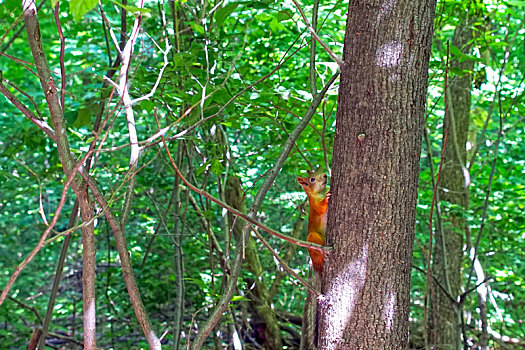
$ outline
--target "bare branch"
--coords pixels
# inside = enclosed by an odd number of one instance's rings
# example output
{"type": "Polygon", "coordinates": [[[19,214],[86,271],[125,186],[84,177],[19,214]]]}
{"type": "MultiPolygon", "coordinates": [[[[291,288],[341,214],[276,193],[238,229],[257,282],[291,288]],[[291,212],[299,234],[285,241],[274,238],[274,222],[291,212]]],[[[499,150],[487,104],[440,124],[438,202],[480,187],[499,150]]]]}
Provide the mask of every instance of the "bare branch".
{"type": "Polygon", "coordinates": [[[339,66],[341,68],[343,67],[344,63],[341,58],[338,57],[322,40],[318,35],[316,31],[309,22],[304,12],[301,7],[297,1],[298,0],[292,0],[300,13],[303,20],[311,34],[339,66]]]}
{"type": "Polygon", "coordinates": [[[53,129],[44,121],[40,119],[31,111],[20,101],[6,88],[1,79],[0,80],[0,92],[12,103],[31,121],[36,125],[43,131],[55,142],[55,133],[53,129]]]}

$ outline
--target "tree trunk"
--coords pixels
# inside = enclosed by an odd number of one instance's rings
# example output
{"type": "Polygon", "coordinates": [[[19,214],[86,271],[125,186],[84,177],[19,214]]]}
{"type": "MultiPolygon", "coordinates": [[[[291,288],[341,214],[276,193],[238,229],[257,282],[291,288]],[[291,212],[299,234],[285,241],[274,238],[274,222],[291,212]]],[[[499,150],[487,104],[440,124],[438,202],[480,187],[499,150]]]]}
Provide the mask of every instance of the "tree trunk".
{"type": "Polygon", "coordinates": [[[344,48],[344,67],[342,68],[333,154],[332,201],[329,208],[326,244],[333,248],[324,265],[320,311],[319,340],[321,349],[402,349],[407,347],[410,281],[414,234],[420,151],[424,123],[425,101],[428,78],[428,62],[431,46],[435,2],[423,0],[416,1],[402,0],[395,2],[350,0],[344,48]]]}
{"type": "MultiPolygon", "coordinates": [[[[450,204],[442,208],[443,220],[443,228],[436,229],[436,239],[434,247],[432,272],[438,283],[432,283],[431,302],[431,316],[429,320],[429,327],[432,331],[430,342],[434,349],[460,349],[460,328],[458,310],[455,301],[460,293],[465,225],[464,211],[468,206],[468,193],[466,173],[466,144],[467,140],[471,99],[472,74],[468,73],[450,78],[450,86],[447,92],[448,108],[448,122],[446,119],[444,131],[448,129],[448,141],[445,149],[439,195],[441,200],[450,204]],[[454,301],[450,299],[441,287],[445,288],[454,301]]],[[[455,30],[452,45],[457,47],[465,54],[470,54],[473,31],[471,26],[475,19],[468,17],[468,13],[464,13],[463,18],[455,30]]],[[[469,60],[459,61],[457,57],[451,57],[450,67],[468,71],[472,71],[475,62],[469,60]]]]}

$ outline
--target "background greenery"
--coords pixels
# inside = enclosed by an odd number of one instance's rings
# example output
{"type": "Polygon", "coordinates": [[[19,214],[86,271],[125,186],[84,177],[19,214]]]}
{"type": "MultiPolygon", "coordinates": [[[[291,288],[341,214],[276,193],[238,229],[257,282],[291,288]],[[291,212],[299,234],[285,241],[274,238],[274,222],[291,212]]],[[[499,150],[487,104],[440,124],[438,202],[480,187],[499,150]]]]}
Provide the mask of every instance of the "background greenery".
{"type": "MultiPolygon", "coordinates": [[[[224,198],[227,177],[240,177],[246,204],[250,205],[264,175],[271,168],[291,130],[304,115],[313,97],[309,85],[309,34],[295,6],[291,1],[234,1],[214,2],[191,0],[178,2],[148,1],[130,71],[133,99],[150,92],[164,63],[162,51],[167,37],[173,47],[168,55],[169,64],[153,97],[134,106],[139,140],[145,140],[157,131],[156,117],[162,126],[171,125],[168,138],[209,116],[220,114],[168,144],[173,155],[177,154],[177,145],[184,142],[186,149],[183,164],[192,183],[219,198],[224,198]],[[193,105],[191,113],[177,121],[193,105]]],[[[423,146],[412,278],[411,345],[422,346],[425,260],[421,247],[428,247],[430,207],[433,193],[432,177],[436,176],[441,151],[444,113],[443,98],[447,43],[464,12],[477,14],[472,55],[461,55],[460,60],[474,60],[474,72],[451,70],[448,76],[474,74],[469,142],[480,151],[472,157],[469,210],[463,212],[475,240],[488,195],[487,216],[480,241],[478,257],[490,281],[489,317],[492,348],[519,348],[525,341],[524,241],[525,237],[525,149],[523,137],[525,49],[524,35],[525,1],[438,1],[430,74],[427,125],[430,148],[423,146]]],[[[183,238],[185,296],[182,344],[208,314],[223,290],[221,256],[210,245],[209,233],[202,225],[201,217],[210,225],[225,254],[235,249],[221,208],[193,193],[196,207],[191,205],[190,194],[183,187],[178,218],[169,206],[175,177],[166,154],[156,139],[141,154],[136,189],[126,235],[142,295],[158,334],[170,329],[174,310],[173,235],[176,221],[183,238]]],[[[2,96],[0,105],[0,286],[4,286],[16,265],[33,249],[45,228],[39,212],[39,201],[49,220],[60,198],[64,177],[54,144],[2,96]]],[[[66,95],[65,108],[71,147],[79,155],[86,150],[92,137],[93,121],[112,88],[102,84],[117,55],[108,29],[119,39],[121,7],[112,2],[71,1],[60,3],[60,18],[65,37],[66,95]]],[[[337,88],[330,89],[314,117],[300,137],[257,215],[261,222],[284,233],[291,233],[295,223],[306,215],[299,209],[305,198],[294,178],[311,167],[329,168],[335,120],[337,88]]],[[[111,232],[103,216],[96,223],[97,248],[98,336],[100,348],[132,348],[147,347],[129,302],[111,232]]],[[[23,271],[0,311],[0,336],[2,348],[23,348],[45,310],[62,238],[50,242],[23,271]]],[[[20,1],[0,0],[0,74],[27,94],[23,95],[12,86],[9,90],[47,120],[47,107],[38,79],[26,69],[33,61],[24,31],[17,35],[23,24],[20,1]]],[[[92,173],[118,213],[123,202],[129,159],[127,124],[122,110],[112,111],[119,99],[115,96],[109,106],[107,136],[92,173]]],[[[51,330],[81,340],[81,290],[82,258],[80,230],[74,231],[51,330]]],[[[260,277],[243,269],[230,315],[225,316],[209,346],[221,347],[233,316],[255,318],[253,311],[242,308],[256,277],[271,286],[279,269],[270,253],[257,241],[257,250],[263,269],[260,277]]],[[[301,315],[305,290],[292,276],[285,275],[273,300],[276,313],[290,317],[281,320],[287,347],[292,348],[300,327],[290,321],[291,315],[301,315]]],[[[341,55],[347,3],[329,0],[319,4],[319,34],[336,54],[341,55]]],[[[59,57],[60,44],[50,2],[45,2],[39,11],[42,39],[56,80],[60,82],[59,57]]],[[[476,293],[468,293],[463,311],[468,315],[468,338],[474,348],[480,331],[476,293]]],[[[318,47],[317,56],[318,90],[333,75],[337,65],[318,47]]],[[[299,248],[288,263],[300,276],[308,277],[308,254],[299,248]]],[[[55,231],[64,231],[74,199],[72,192],[55,231]]],[[[273,237],[267,238],[279,255],[285,255],[291,245],[273,237]]],[[[256,342],[254,330],[240,330],[245,343],[256,342]]],[[[471,263],[465,253],[464,276],[468,279],[471,263]]],[[[127,12],[128,34],[134,17],[127,12]]],[[[309,17],[312,6],[305,3],[304,9],[309,17]]]]}

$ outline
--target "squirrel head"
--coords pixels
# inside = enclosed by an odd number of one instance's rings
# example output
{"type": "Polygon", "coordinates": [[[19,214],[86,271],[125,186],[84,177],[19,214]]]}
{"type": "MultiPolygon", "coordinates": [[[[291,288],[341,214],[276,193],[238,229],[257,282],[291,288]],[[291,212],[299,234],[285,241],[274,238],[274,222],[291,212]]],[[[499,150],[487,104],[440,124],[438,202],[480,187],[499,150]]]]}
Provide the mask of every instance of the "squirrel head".
{"type": "Polygon", "coordinates": [[[308,171],[308,177],[297,177],[298,183],[302,186],[306,193],[320,193],[325,190],[327,182],[327,176],[325,173],[310,171],[308,171]]]}

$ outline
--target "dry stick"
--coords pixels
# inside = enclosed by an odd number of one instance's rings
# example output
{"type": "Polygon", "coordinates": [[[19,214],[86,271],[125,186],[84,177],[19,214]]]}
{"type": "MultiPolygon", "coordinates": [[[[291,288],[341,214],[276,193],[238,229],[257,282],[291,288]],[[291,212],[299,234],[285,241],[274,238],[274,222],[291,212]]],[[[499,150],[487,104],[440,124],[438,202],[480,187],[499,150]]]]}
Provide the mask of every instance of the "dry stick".
{"type": "MultiPolygon", "coordinates": [[[[128,172],[132,172],[137,169],[140,150],[138,143],[138,138],[137,134],[134,114],[132,106],[132,101],[129,92],[129,73],[134,45],[136,41],[141,24],[142,17],[140,14],[136,16],[130,37],[121,53],[121,57],[122,65],[120,70],[119,85],[117,90],[121,96],[124,107],[128,129],[130,145],[130,151],[129,168],[128,172]]],[[[125,229],[131,208],[133,193],[136,183],[136,176],[132,175],[127,188],[121,212],[120,224],[123,230],[125,229]]],[[[142,8],[144,3],[143,0],[137,4],[138,8],[142,8]]]]}
{"type": "MultiPolygon", "coordinates": [[[[242,217],[249,222],[254,222],[253,218],[256,214],[267,192],[273,183],[291,151],[297,139],[313,116],[322,99],[329,88],[339,75],[337,71],[331,78],[321,92],[314,98],[303,119],[297,125],[290,136],[286,141],[280,154],[271,170],[268,172],[269,176],[265,180],[257,193],[247,216],[239,212],[236,214],[242,217]]],[[[224,292],[212,313],[201,329],[203,329],[196,336],[192,346],[196,350],[201,349],[205,341],[219,321],[224,311],[226,310],[235,290],[242,263],[243,250],[241,248],[246,242],[248,235],[248,231],[244,229],[241,241],[241,245],[237,248],[231,272],[230,278],[227,284],[224,292]]],[[[323,250],[320,245],[315,249],[323,250]]],[[[180,177],[180,172],[177,173],[180,177]]],[[[263,226],[259,225],[260,229],[263,226]]]]}
{"type": "MultiPolygon", "coordinates": [[[[432,253],[432,248],[433,232],[432,223],[433,211],[435,203],[442,170],[442,166],[444,161],[444,156],[448,138],[450,121],[447,104],[448,69],[449,49],[449,44],[447,40],[447,50],[444,83],[444,98],[445,120],[446,129],[445,130],[445,135],[443,141],[441,156],[436,182],[434,187],[433,194],[429,217],[429,245],[427,259],[427,273],[425,289],[424,318],[425,321],[428,321],[428,303],[429,301],[428,296],[430,291],[430,298],[432,298],[432,290],[431,286],[432,282],[431,275],[431,265],[430,265],[432,253]]],[[[425,345],[428,350],[428,332],[425,330],[425,345]]],[[[435,331],[433,341],[435,348],[437,336],[435,331]]],[[[436,320],[434,318],[434,326],[436,320]]],[[[435,318],[435,313],[433,313],[433,314],[435,318]]]]}

